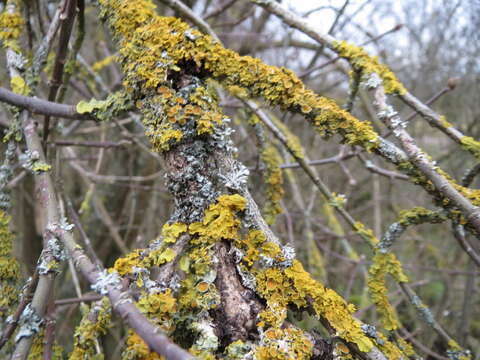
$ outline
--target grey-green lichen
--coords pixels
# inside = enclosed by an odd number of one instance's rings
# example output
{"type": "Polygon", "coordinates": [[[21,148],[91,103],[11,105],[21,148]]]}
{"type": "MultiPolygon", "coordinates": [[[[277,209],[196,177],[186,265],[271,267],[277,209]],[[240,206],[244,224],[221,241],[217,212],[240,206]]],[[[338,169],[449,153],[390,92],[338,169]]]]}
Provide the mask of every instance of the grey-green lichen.
{"type": "Polygon", "coordinates": [[[379,251],[387,253],[395,241],[404,233],[408,226],[421,224],[424,223],[440,223],[446,221],[447,218],[444,212],[430,210],[420,207],[416,207],[408,210],[402,210],[395,222],[391,224],[383,236],[378,246],[379,251]]]}
{"type": "Polygon", "coordinates": [[[20,155],[19,159],[25,169],[31,171],[32,173],[37,175],[51,170],[51,166],[40,159],[40,154],[36,151],[32,151],[28,150],[20,155]]]}

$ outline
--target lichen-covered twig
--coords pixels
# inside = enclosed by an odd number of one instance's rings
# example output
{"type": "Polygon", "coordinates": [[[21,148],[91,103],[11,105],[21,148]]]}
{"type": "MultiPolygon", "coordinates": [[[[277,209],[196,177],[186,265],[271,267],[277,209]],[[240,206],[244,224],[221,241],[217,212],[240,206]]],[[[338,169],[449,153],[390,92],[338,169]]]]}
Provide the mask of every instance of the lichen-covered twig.
{"type": "MultiPolygon", "coordinates": [[[[86,256],[81,248],[74,241],[70,233],[58,223],[58,206],[55,199],[57,195],[52,185],[49,172],[45,172],[39,180],[43,186],[44,201],[48,200],[45,205],[48,210],[50,227],[49,232],[60,239],[68,252],[74,259],[75,264],[96,290],[103,295],[108,295],[113,307],[121,316],[148,344],[154,350],[170,359],[191,359],[190,355],[172,343],[140,313],[130,299],[129,295],[124,291],[119,277],[110,276],[105,272],[101,272],[86,256]]],[[[31,304],[36,313],[41,317],[45,309],[43,301],[48,298],[50,291],[48,285],[51,281],[42,286],[40,281],[31,304]],[[48,289],[44,291],[38,291],[38,289],[48,289]],[[34,307],[38,302],[40,307],[34,307]]],[[[31,122],[26,122],[25,132],[31,142],[31,148],[39,153],[40,158],[44,155],[38,135],[36,134],[35,125],[31,122]]],[[[23,354],[28,353],[28,347],[31,337],[22,337],[15,353],[13,359],[20,359],[23,354]]],[[[51,275],[47,272],[46,276],[50,279],[51,275]]]]}
{"type": "MultiPolygon", "coordinates": [[[[369,244],[375,248],[380,250],[381,254],[375,254],[374,263],[370,269],[370,273],[369,286],[371,290],[374,301],[377,305],[379,310],[385,318],[386,328],[392,330],[398,327],[398,321],[386,299],[386,291],[384,281],[385,273],[391,273],[393,277],[398,283],[401,288],[409,298],[415,299],[414,305],[416,309],[422,309],[422,314],[429,312],[428,324],[436,331],[450,344],[454,351],[462,351],[455,342],[445,331],[433,317],[427,308],[407,283],[407,279],[401,270],[400,263],[390,254],[386,256],[392,244],[406,229],[409,224],[416,224],[427,221],[438,223],[446,220],[444,215],[420,209],[403,214],[399,221],[393,224],[380,242],[373,238],[373,234],[370,230],[360,227],[361,223],[357,222],[351,215],[347,213],[342,204],[337,198],[318,177],[307,164],[305,160],[297,156],[291,151],[292,155],[299,163],[312,180],[318,187],[322,194],[331,202],[336,205],[333,206],[349,225],[369,244]]],[[[266,115],[258,107],[253,101],[244,101],[248,106],[260,118],[282,143],[283,145],[288,147],[286,138],[270,121],[266,115]]],[[[422,315],[422,318],[426,319],[426,317],[422,315]]]]}
{"type": "MultiPolygon", "coordinates": [[[[3,329],[0,339],[0,349],[6,344],[14,333],[19,323],[20,318],[25,308],[31,301],[31,296],[33,291],[37,285],[38,279],[38,271],[35,271],[32,277],[28,279],[27,283],[21,295],[18,305],[8,323],[3,329]]],[[[15,266],[10,265],[12,270],[15,266]]],[[[15,292],[12,293],[15,295],[15,292]]]]}
{"type": "MultiPolygon", "coordinates": [[[[377,246],[380,251],[385,254],[389,252],[394,243],[406,230],[410,226],[425,223],[440,223],[446,221],[447,218],[441,212],[428,210],[423,208],[415,208],[401,212],[397,221],[390,225],[388,229],[377,246]]],[[[419,313],[423,320],[439,334],[452,349],[452,351],[462,351],[456,343],[447,333],[439,323],[435,319],[431,311],[421,300],[407,283],[399,282],[399,286],[415,308],[419,313]]]]}
{"type": "MultiPolygon", "coordinates": [[[[44,177],[49,168],[42,156],[42,152],[38,152],[38,148],[41,147],[37,137],[35,137],[35,126],[27,110],[22,110],[18,116],[26,141],[28,150],[27,157],[27,163],[30,170],[37,174],[36,181],[37,188],[41,194],[40,203],[45,213],[46,224],[43,236],[44,242],[44,247],[38,267],[39,279],[31,303],[26,306],[20,317],[21,326],[15,340],[15,349],[12,356],[14,360],[27,358],[34,336],[39,332],[43,317],[52,292],[56,268],[62,255],[55,238],[49,230],[59,220],[54,211],[50,196],[45,196],[52,188],[52,184],[48,177],[44,177]]],[[[21,53],[17,52],[16,47],[13,42],[7,49],[7,64],[11,79],[11,84],[14,91],[20,93],[26,93],[30,90],[21,72],[26,61],[21,53]]],[[[6,11],[13,15],[18,14],[19,10],[15,1],[8,1],[6,11]]],[[[15,41],[20,34],[18,32],[15,37],[9,40],[15,41]]]]}
{"type": "Polygon", "coordinates": [[[400,142],[404,151],[408,156],[411,162],[433,183],[436,188],[450,200],[454,205],[460,209],[466,218],[472,225],[476,231],[480,233],[480,208],[472,203],[450,180],[416,144],[414,140],[405,129],[405,124],[395,110],[387,103],[386,94],[383,86],[378,76],[374,72],[371,76],[373,80],[371,86],[374,90],[375,96],[375,100],[374,104],[377,108],[380,119],[392,130],[395,136],[400,142]]]}
{"type": "MultiPolygon", "coordinates": [[[[327,328],[334,332],[370,359],[385,359],[389,353],[398,354],[402,351],[389,343],[378,344],[366,336],[357,321],[351,317],[351,308],[337,294],[315,282],[304,270],[289,247],[280,247],[279,242],[265,224],[245,186],[248,174],[243,166],[232,158],[233,149],[228,136],[231,132],[214,96],[204,82],[206,77],[227,79],[227,85],[234,85],[233,80],[240,67],[234,64],[242,60],[237,55],[176,20],[159,17],[151,9],[152,3],[146,0],[134,5],[124,0],[102,0],[99,5],[120,45],[121,64],[125,74],[125,86],[143,97],[136,104],[145,116],[143,120],[154,149],[164,153],[170,189],[175,195],[175,210],[169,223],[164,228],[166,234],[156,261],[162,265],[177,258],[176,253],[167,244],[176,242],[179,235],[186,232],[193,236],[189,247],[179,263],[186,276],[178,293],[175,278],[171,282],[169,288],[165,290],[146,285],[147,290],[140,300],[144,310],[166,320],[162,325],[170,329],[170,315],[151,308],[151,303],[156,299],[181,306],[187,314],[191,314],[193,305],[205,311],[188,320],[189,327],[195,334],[190,350],[196,354],[210,354],[218,352],[218,340],[212,330],[211,313],[206,312],[220,300],[222,304],[220,317],[215,316],[214,320],[222,319],[221,327],[229,334],[240,336],[242,347],[259,358],[267,358],[270,351],[281,351],[282,358],[309,358],[317,348],[307,333],[295,327],[282,328],[288,304],[294,304],[299,308],[310,307],[317,316],[330,324],[327,328]],[[246,341],[248,332],[256,325],[247,323],[244,314],[249,311],[255,313],[261,311],[259,327],[262,334],[259,342],[246,341]],[[255,297],[233,295],[243,291],[253,291],[267,302],[267,307],[262,312],[255,297]],[[237,260],[227,261],[222,250],[225,243],[230,244],[237,260]],[[240,223],[248,232],[245,238],[238,233],[240,223]],[[288,349],[281,349],[278,341],[287,341],[290,345],[288,349]],[[163,59],[165,67],[158,67],[158,59],[163,59]],[[236,265],[241,277],[240,283],[236,271],[231,267],[236,265]],[[131,52],[132,46],[145,50],[131,52]],[[218,256],[223,261],[211,262],[218,256]],[[171,79],[170,66],[175,75],[171,79]],[[245,218],[238,217],[244,211],[245,218]]],[[[366,145],[376,138],[371,131],[352,118],[347,118],[361,128],[358,133],[350,129],[342,133],[354,143],[358,141],[366,145]]],[[[123,262],[122,269],[139,274],[145,263],[134,253],[123,262]]],[[[253,89],[261,94],[261,87],[257,87],[258,75],[245,71],[241,76],[247,73],[253,89]]],[[[134,348],[137,340],[134,333],[129,338],[127,351],[134,348]]],[[[245,60],[249,67],[258,66],[267,73],[267,67],[259,62],[251,65],[245,60]]],[[[276,91],[282,92],[283,87],[280,83],[271,96],[274,100],[276,91]]],[[[309,101],[315,102],[313,93],[304,93],[309,101]]],[[[328,127],[327,113],[319,122],[328,127]]],[[[239,351],[232,342],[226,351],[239,351]]],[[[310,104],[304,104],[303,111],[312,112],[310,104]]],[[[227,335],[226,341],[235,340],[227,335]]]]}
{"type": "Polygon", "coordinates": [[[396,94],[407,104],[416,111],[432,126],[437,128],[476,157],[480,159],[480,143],[468,136],[465,136],[462,132],[446,121],[444,117],[439,115],[426,105],[419,100],[400,84],[394,74],[384,66],[369,57],[363,49],[349,45],[344,42],[340,43],[335,38],[328,34],[324,34],[319,31],[307,21],[286,9],[281,5],[272,0],[249,0],[257,4],[266,10],[274,14],[287,24],[301,31],[324,46],[329,48],[339,54],[339,56],[348,60],[353,69],[358,68],[365,74],[375,72],[381,77],[387,94],[396,94]]]}
{"type": "MultiPolygon", "coordinates": [[[[382,86],[382,94],[395,94],[401,96],[413,106],[416,110],[432,119],[436,119],[435,125],[440,122],[440,118],[426,106],[422,104],[410,94],[387,67],[369,56],[363,49],[349,45],[344,42],[339,42],[333,37],[327,34],[323,34],[309,23],[272,0],[250,0],[268,11],[273,13],[291,26],[298,29],[313,39],[335,51],[342,57],[348,60],[353,69],[362,72],[365,78],[373,74],[372,87],[382,86]]],[[[455,185],[444,173],[440,174],[436,168],[414,144],[412,145],[413,140],[403,128],[397,131],[402,134],[404,151],[408,153],[409,159],[415,166],[421,174],[431,181],[439,192],[461,209],[464,215],[476,232],[480,234],[480,210],[477,204],[473,204],[467,193],[455,185]]],[[[475,156],[478,151],[478,143],[473,139],[462,135],[450,125],[442,127],[449,130],[448,134],[459,142],[475,156]]],[[[381,108],[387,115],[387,107],[381,108]]],[[[385,98],[376,100],[385,103],[385,98]]]]}

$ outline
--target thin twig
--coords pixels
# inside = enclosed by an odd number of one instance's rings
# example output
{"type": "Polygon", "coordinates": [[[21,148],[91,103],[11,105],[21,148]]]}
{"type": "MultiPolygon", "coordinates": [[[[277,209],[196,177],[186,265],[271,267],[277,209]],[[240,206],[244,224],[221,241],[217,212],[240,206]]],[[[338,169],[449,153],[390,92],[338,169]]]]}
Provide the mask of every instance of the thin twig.
{"type": "Polygon", "coordinates": [[[89,113],[82,114],[78,113],[75,106],[62,104],[23,95],[17,94],[4,88],[0,88],[0,101],[28,110],[32,113],[70,119],[85,120],[95,120],[95,118],[89,113]]]}

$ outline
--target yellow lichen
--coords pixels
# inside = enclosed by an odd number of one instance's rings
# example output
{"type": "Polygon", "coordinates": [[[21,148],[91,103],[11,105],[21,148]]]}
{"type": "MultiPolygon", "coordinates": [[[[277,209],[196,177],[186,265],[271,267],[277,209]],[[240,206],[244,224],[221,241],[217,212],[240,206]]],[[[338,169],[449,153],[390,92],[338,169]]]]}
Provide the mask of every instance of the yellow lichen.
{"type": "Polygon", "coordinates": [[[446,217],[441,213],[429,210],[422,207],[415,207],[408,210],[401,210],[397,222],[404,226],[415,224],[420,224],[426,221],[433,223],[439,223],[445,221],[446,217]]]}
{"type": "Polygon", "coordinates": [[[114,264],[113,269],[118,272],[121,276],[123,276],[132,272],[133,267],[138,266],[140,262],[140,255],[141,251],[142,250],[138,249],[131,252],[125,256],[117,259],[114,264]]]}
{"type": "Polygon", "coordinates": [[[334,351],[334,355],[337,358],[344,360],[349,359],[354,359],[354,358],[350,352],[349,348],[343,343],[342,342],[338,342],[335,344],[334,351]]]}
{"type": "Polygon", "coordinates": [[[299,138],[294,134],[292,133],[290,129],[275,116],[272,114],[270,114],[270,119],[286,138],[287,142],[287,147],[293,154],[295,158],[304,159],[304,151],[299,138]]]}
{"type": "MultiPolygon", "coordinates": [[[[164,331],[169,334],[176,329],[173,319],[173,315],[177,312],[177,302],[170,289],[168,289],[163,292],[159,292],[149,293],[145,292],[141,294],[140,298],[136,304],[141,312],[145,314],[148,318],[160,327],[164,331]]],[[[165,358],[152,351],[151,351],[143,339],[130,329],[127,341],[127,345],[122,354],[122,359],[139,360],[161,360],[165,358]]]]}
{"type": "Polygon", "coordinates": [[[3,41],[5,46],[9,46],[12,44],[12,40],[16,40],[20,35],[24,25],[24,21],[21,15],[18,11],[13,13],[8,12],[8,8],[0,14],[0,40],[3,41]]]}
{"type": "Polygon", "coordinates": [[[164,331],[169,332],[174,331],[174,325],[172,320],[172,316],[177,310],[176,300],[173,296],[171,290],[169,288],[163,292],[155,293],[143,293],[137,303],[139,310],[160,325],[164,331]]]}
{"type": "Polygon", "coordinates": [[[52,167],[52,166],[46,163],[39,161],[35,161],[31,169],[35,174],[37,174],[50,171],[52,167]]]}
{"type": "Polygon", "coordinates": [[[127,339],[127,345],[126,349],[122,353],[122,360],[166,360],[163,356],[157,354],[157,353],[150,351],[149,346],[145,343],[141,337],[131,330],[127,339]]]}
{"type": "Polygon", "coordinates": [[[461,145],[465,150],[466,150],[472,154],[478,159],[480,159],[480,142],[477,141],[473,138],[468,136],[464,136],[460,139],[461,145]]]}
{"type": "MultiPolygon", "coordinates": [[[[236,53],[223,47],[209,37],[191,29],[181,20],[158,16],[151,1],[141,0],[134,3],[124,0],[100,0],[102,13],[120,44],[120,60],[125,76],[124,86],[133,94],[140,94],[136,105],[145,115],[144,122],[156,150],[168,150],[154,137],[161,138],[165,131],[173,130],[193,119],[197,135],[209,134],[219,123],[221,116],[215,97],[205,88],[188,81],[196,90],[186,98],[182,97],[184,90],[175,91],[171,86],[172,79],[191,76],[205,77],[217,80],[226,87],[241,89],[250,97],[262,96],[270,105],[278,105],[283,109],[303,113],[325,137],[338,133],[346,144],[360,145],[369,150],[379,146],[378,136],[369,123],[358,120],[331,100],[317,95],[306,87],[290,70],[266,65],[257,59],[240,56],[236,53]]],[[[283,252],[277,244],[268,244],[260,230],[243,238],[239,236],[240,221],[235,214],[245,209],[245,199],[239,195],[223,195],[206,210],[202,221],[188,225],[188,232],[192,237],[182,263],[188,272],[181,282],[178,298],[179,309],[191,312],[192,308],[210,309],[218,304],[215,288],[211,282],[215,276],[212,264],[213,247],[221,240],[230,240],[246,254],[238,267],[254,275],[258,294],[264,299],[270,308],[277,306],[285,310],[291,305],[301,308],[311,307],[316,315],[326,320],[336,331],[338,336],[357,345],[360,350],[366,352],[372,350],[373,342],[363,332],[358,321],[352,317],[354,307],[348,304],[336,293],[313,280],[298,261],[284,258],[283,252]],[[283,266],[265,267],[260,265],[264,252],[270,252],[269,258],[283,266]]],[[[274,326],[265,330],[265,338],[288,337],[287,330],[274,326]]],[[[362,227],[358,231],[373,242],[369,232],[362,227]]],[[[305,352],[310,347],[302,341],[300,348],[305,352]]],[[[382,73],[383,78],[388,78],[389,73],[382,73]]],[[[183,87],[178,81],[176,86],[183,87]]]]}
{"type": "Polygon", "coordinates": [[[380,76],[383,82],[383,85],[387,94],[395,94],[404,95],[407,91],[394,74],[386,65],[380,63],[377,57],[372,57],[362,48],[343,41],[333,43],[333,49],[342,57],[348,60],[354,71],[363,75],[368,75],[375,73],[380,76]]]}
{"type": "Polygon", "coordinates": [[[313,344],[305,335],[302,330],[289,327],[285,329],[275,328],[266,331],[262,340],[262,345],[256,348],[255,357],[259,360],[281,360],[296,359],[303,360],[310,359],[312,355],[313,344]]]}
{"type": "Polygon", "coordinates": [[[345,302],[337,293],[330,289],[324,287],[313,279],[303,268],[304,267],[295,259],[292,266],[283,270],[274,268],[259,271],[256,276],[257,284],[257,290],[262,297],[266,298],[268,302],[281,304],[285,307],[291,303],[301,308],[311,305],[317,315],[326,319],[337,332],[339,336],[347,341],[357,344],[360,350],[366,352],[370,351],[373,345],[371,341],[363,332],[358,321],[353,318],[354,306],[345,302]]]}
{"type": "Polygon", "coordinates": [[[165,224],[162,229],[162,233],[163,241],[166,243],[175,243],[179,236],[187,231],[187,224],[181,223],[174,223],[172,224],[165,224]]]}
{"type": "Polygon", "coordinates": [[[368,287],[371,295],[372,300],[375,304],[377,310],[381,316],[382,325],[387,330],[394,330],[399,327],[399,323],[397,315],[388,300],[387,291],[388,293],[385,283],[387,274],[389,274],[398,282],[408,282],[408,277],[404,274],[400,263],[393,253],[384,253],[377,251],[373,259],[373,263],[369,269],[368,287]]]}
{"type": "Polygon", "coordinates": [[[12,311],[14,306],[18,302],[19,291],[18,287],[20,278],[20,271],[18,263],[13,255],[12,246],[13,239],[14,237],[9,228],[10,217],[2,210],[0,210],[0,318],[5,318],[12,311]]]}
{"type": "Polygon", "coordinates": [[[412,357],[416,356],[416,354],[414,350],[412,345],[405,340],[401,338],[399,338],[398,341],[399,346],[401,350],[402,350],[404,354],[410,357],[412,357]]]}
{"type": "Polygon", "coordinates": [[[227,359],[236,360],[242,360],[244,359],[246,354],[250,351],[250,346],[242,341],[241,340],[237,340],[228,345],[225,352],[227,357],[227,359]]]}
{"type": "Polygon", "coordinates": [[[79,102],[76,106],[76,110],[79,114],[83,114],[90,113],[97,109],[101,109],[105,107],[106,104],[105,101],[98,100],[94,99],[92,99],[88,101],[83,100],[79,102]]]}
{"type": "MultiPolygon", "coordinates": [[[[321,134],[327,136],[338,132],[346,143],[372,149],[378,145],[378,136],[368,122],[360,121],[341,108],[333,101],[319,96],[307,89],[291,70],[266,65],[259,60],[246,56],[242,57],[233,51],[224,48],[209,37],[189,28],[186,24],[178,19],[161,17],[156,14],[152,2],[143,0],[134,4],[123,0],[100,0],[102,10],[120,43],[120,57],[125,76],[125,85],[127,89],[139,89],[146,94],[168,85],[167,79],[169,72],[180,72],[179,64],[185,64],[206,72],[212,78],[217,80],[226,87],[236,86],[245,90],[249,97],[262,96],[270,103],[290,110],[302,112],[310,119],[321,134]]],[[[148,115],[147,126],[159,127],[154,117],[152,111],[144,104],[139,108],[148,115]]]]}
{"type": "MultiPolygon", "coordinates": [[[[43,329],[36,335],[35,335],[28,355],[27,360],[44,360],[44,351],[45,347],[44,336],[45,332],[43,329]]],[[[51,351],[51,355],[48,359],[55,360],[63,360],[63,350],[61,346],[60,347],[56,341],[55,342],[52,347],[51,351]]]]}
{"type": "Polygon", "coordinates": [[[439,119],[440,126],[441,125],[445,128],[449,128],[454,126],[449,122],[447,120],[445,116],[443,115],[441,115],[439,119]]]}
{"type": "Polygon", "coordinates": [[[240,223],[239,219],[231,215],[236,212],[245,210],[246,200],[241,196],[237,194],[233,195],[222,195],[217,199],[217,203],[210,205],[205,214],[203,221],[195,223],[189,225],[189,233],[204,237],[209,237],[215,239],[219,239],[223,238],[228,239],[232,239],[236,237],[240,223]]]}
{"type": "Polygon", "coordinates": [[[401,348],[396,346],[391,342],[389,342],[385,336],[381,332],[376,332],[377,344],[378,348],[384,353],[388,360],[402,360],[406,358],[406,356],[413,355],[417,355],[413,351],[410,344],[406,343],[403,339],[398,339],[402,341],[398,341],[403,347],[401,348]],[[410,348],[408,349],[404,348],[407,346],[410,348]]]}
{"type": "Polygon", "coordinates": [[[157,149],[161,149],[161,150],[165,151],[169,150],[172,144],[181,140],[184,134],[179,130],[175,130],[170,128],[162,128],[161,130],[149,131],[146,132],[146,135],[149,136],[153,146],[157,149]]]}
{"type": "Polygon", "coordinates": [[[131,99],[129,95],[123,91],[119,91],[111,94],[104,100],[91,99],[88,101],[83,100],[79,102],[76,106],[76,111],[81,114],[91,114],[97,119],[101,121],[108,120],[117,114],[130,109],[131,107],[131,99]]]}
{"type": "Polygon", "coordinates": [[[372,246],[373,246],[377,245],[379,241],[375,236],[372,229],[366,228],[364,224],[360,222],[355,222],[354,226],[357,233],[358,234],[368,243],[372,246]]]}
{"type": "MultiPolygon", "coordinates": [[[[332,327],[336,330],[339,336],[347,341],[357,344],[361,351],[370,351],[373,345],[372,341],[364,334],[358,321],[353,318],[354,306],[345,302],[336,292],[323,286],[312,278],[304,269],[299,261],[293,260],[292,265],[284,268],[273,267],[269,268],[257,267],[256,263],[263,253],[261,249],[268,248],[266,236],[260,231],[256,230],[250,232],[245,239],[236,241],[236,246],[243,250],[245,254],[242,260],[246,270],[250,271],[255,276],[257,293],[264,298],[271,309],[275,309],[275,314],[262,313],[260,326],[270,325],[274,327],[282,320],[276,318],[281,312],[281,308],[285,313],[288,305],[294,305],[299,308],[312,307],[316,315],[327,320],[332,327]]],[[[281,252],[275,251],[278,257],[281,252]]]]}
{"type": "Polygon", "coordinates": [[[18,94],[24,95],[28,95],[30,91],[29,87],[21,76],[15,76],[11,78],[10,83],[10,84],[12,91],[18,94]]]}
{"type": "Polygon", "coordinates": [[[170,262],[176,258],[177,254],[174,250],[170,248],[166,248],[165,250],[161,249],[153,251],[149,254],[148,258],[149,262],[149,266],[159,266],[165,263],[170,262]]]}
{"type": "Polygon", "coordinates": [[[191,116],[196,115],[196,120],[197,132],[199,135],[204,134],[209,134],[213,133],[215,124],[222,124],[222,115],[220,109],[215,105],[217,101],[211,101],[216,98],[214,93],[210,92],[204,87],[198,87],[192,95],[190,96],[189,101],[192,107],[190,114],[187,110],[188,106],[186,108],[186,114],[191,116]],[[198,112],[194,112],[196,108],[198,112]]]}
{"type": "Polygon", "coordinates": [[[282,159],[276,148],[271,145],[263,147],[261,154],[261,158],[266,168],[265,170],[266,196],[267,200],[263,210],[264,216],[267,223],[271,224],[275,223],[276,216],[282,212],[282,209],[280,205],[280,201],[283,197],[284,193],[283,184],[283,176],[282,171],[279,166],[281,165],[282,159]]]}
{"type": "Polygon", "coordinates": [[[81,360],[103,356],[103,354],[97,352],[98,346],[97,346],[99,337],[105,335],[111,325],[111,309],[109,301],[105,296],[101,301],[94,304],[92,308],[85,307],[84,315],[80,323],[75,330],[73,351],[70,355],[69,360],[81,360]]]}
{"type": "Polygon", "coordinates": [[[451,358],[457,360],[471,360],[472,358],[472,354],[468,351],[463,350],[459,344],[454,340],[450,340],[449,339],[448,344],[449,349],[447,351],[448,355],[449,353],[449,358],[451,358]]]}
{"type": "Polygon", "coordinates": [[[96,72],[98,72],[113,62],[114,62],[116,58],[115,55],[110,55],[101,60],[97,62],[92,65],[92,70],[96,72]]]}

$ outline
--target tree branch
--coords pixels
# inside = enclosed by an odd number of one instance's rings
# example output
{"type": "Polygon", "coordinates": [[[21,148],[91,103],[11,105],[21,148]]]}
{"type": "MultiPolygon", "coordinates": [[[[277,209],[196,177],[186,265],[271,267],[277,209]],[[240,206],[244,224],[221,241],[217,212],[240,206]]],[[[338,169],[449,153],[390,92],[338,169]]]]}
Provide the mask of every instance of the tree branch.
{"type": "Polygon", "coordinates": [[[83,120],[96,120],[92,114],[88,113],[81,114],[77,112],[75,105],[67,105],[22,95],[15,93],[4,88],[0,88],[0,101],[28,110],[32,113],[70,119],[83,120]]]}

